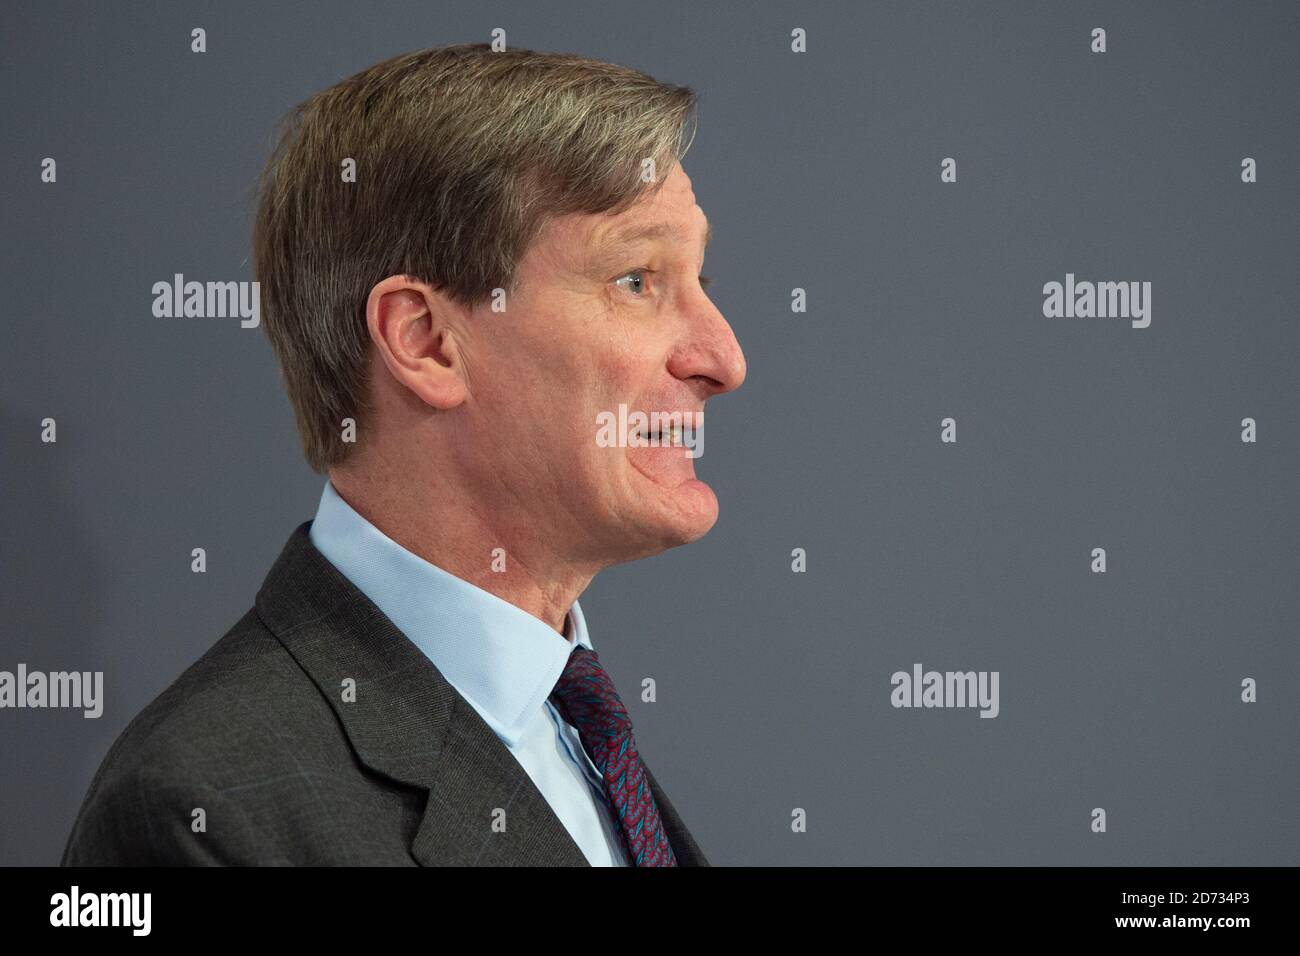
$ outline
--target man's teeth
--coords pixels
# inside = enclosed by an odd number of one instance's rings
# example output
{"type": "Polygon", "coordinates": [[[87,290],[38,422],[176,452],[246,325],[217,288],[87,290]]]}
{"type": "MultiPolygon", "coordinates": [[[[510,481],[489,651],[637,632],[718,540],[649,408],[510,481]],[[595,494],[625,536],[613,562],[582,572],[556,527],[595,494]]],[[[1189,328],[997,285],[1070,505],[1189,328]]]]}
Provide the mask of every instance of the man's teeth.
{"type": "Polygon", "coordinates": [[[682,439],[682,434],[683,430],[681,426],[670,426],[665,430],[648,432],[642,436],[648,439],[661,441],[661,443],[674,444],[680,444],[682,439]]]}

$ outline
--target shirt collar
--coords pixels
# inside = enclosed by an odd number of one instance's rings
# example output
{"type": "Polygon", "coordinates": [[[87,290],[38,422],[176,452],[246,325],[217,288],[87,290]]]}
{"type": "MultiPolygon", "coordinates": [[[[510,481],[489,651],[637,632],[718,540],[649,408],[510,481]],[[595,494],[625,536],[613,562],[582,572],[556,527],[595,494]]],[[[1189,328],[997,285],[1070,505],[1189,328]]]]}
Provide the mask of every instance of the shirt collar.
{"type": "Polygon", "coordinates": [[[309,535],[312,543],[410,639],[509,746],[513,746],[556,685],[576,644],[592,648],[582,611],[576,599],[566,619],[565,637],[530,613],[438,567],[397,544],[348,505],[327,480],[309,535]]]}

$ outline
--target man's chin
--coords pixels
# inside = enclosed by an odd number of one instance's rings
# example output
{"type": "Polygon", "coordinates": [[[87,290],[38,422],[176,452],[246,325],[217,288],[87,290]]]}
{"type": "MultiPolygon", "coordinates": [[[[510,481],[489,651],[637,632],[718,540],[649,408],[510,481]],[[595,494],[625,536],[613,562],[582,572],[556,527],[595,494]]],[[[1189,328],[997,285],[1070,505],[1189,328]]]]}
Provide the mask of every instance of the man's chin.
{"type": "Polygon", "coordinates": [[[635,512],[639,515],[640,537],[649,544],[640,554],[645,556],[695,541],[708,532],[717,521],[719,505],[715,494],[706,483],[695,477],[694,470],[663,469],[654,466],[660,463],[651,458],[641,462],[633,458],[630,463],[635,477],[629,490],[636,498],[635,512]]]}
{"type": "Polygon", "coordinates": [[[658,492],[646,518],[655,528],[663,549],[688,544],[704,536],[715,524],[718,516],[718,501],[712,489],[705,483],[696,478],[689,478],[676,485],[667,488],[655,483],[658,492]]]}

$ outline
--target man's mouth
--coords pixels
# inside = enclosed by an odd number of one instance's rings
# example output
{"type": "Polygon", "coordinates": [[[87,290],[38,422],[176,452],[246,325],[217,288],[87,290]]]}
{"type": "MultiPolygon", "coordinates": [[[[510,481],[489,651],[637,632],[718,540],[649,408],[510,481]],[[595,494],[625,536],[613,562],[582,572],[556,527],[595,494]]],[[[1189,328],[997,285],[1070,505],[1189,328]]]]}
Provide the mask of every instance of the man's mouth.
{"type": "Polygon", "coordinates": [[[682,444],[683,434],[682,426],[672,425],[667,428],[637,432],[638,437],[654,444],[677,446],[682,444]]]}

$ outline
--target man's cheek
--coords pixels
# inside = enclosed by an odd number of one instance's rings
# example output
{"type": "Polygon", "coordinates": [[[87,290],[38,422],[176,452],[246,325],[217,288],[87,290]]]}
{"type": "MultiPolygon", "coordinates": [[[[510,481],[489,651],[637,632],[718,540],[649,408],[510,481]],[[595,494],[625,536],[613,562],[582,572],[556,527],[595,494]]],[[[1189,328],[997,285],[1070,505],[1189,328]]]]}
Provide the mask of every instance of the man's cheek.
{"type": "Polygon", "coordinates": [[[601,395],[602,406],[616,408],[619,401],[631,405],[637,401],[645,360],[643,356],[621,355],[605,358],[594,367],[590,383],[594,394],[601,395]]]}

